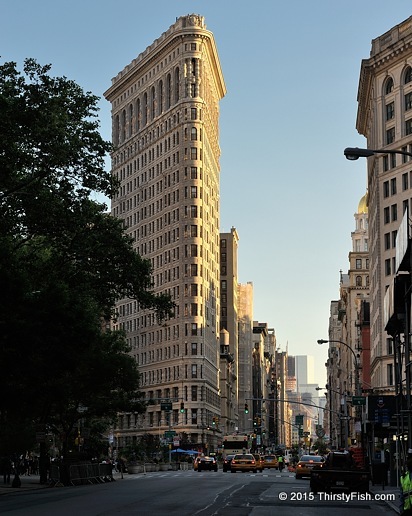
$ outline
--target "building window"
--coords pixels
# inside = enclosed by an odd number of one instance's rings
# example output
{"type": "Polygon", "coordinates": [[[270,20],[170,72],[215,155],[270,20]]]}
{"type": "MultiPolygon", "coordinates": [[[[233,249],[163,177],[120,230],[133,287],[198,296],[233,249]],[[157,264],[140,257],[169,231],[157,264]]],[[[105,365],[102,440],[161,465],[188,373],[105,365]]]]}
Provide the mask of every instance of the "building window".
{"type": "Polygon", "coordinates": [[[362,267],[362,259],[358,258],[356,260],[356,269],[361,269],[362,267]]]}
{"type": "Polygon", "coordinates": [[[198,152],[197,154],[198,149],[195,147],[191,147],[191,160],[197,160],[198,152]]]}
{"type": "Polygon", "coordinates": [[[404,84],[406,84],[412,82],[412,68],[408,66],[405,72],[404,79],[404,84]]]}
{"type": "Polygon", "coordinates": [[[191,225],[191,237],[197,237],[198,235],[198,229],[197,225],[191,225]]]}
{"type": "Polygon", "coordinates": [[[388,171],[389,169],[389,164],[388,155],[384,155],[386,156],[383,156],[383,169],[384,171],[388,171]]]}
{"type": "Polygon", "coordinates": [[[222,265],[221,268],[221,274],[222,276],[226,276],[227,274],[227,267],[224,265],[222,265]]]}
{"type": "Polygon", "coordinates": [[[391,235],[390,233],[386,233],[384,236],[385,250],[386,250],[390,249],[391,245],[391,235]]]}
{"type": "Polygon", "coordinates": [[[384,210],[384,223],[387,224],[390,222],[390,216],[389,207],[385,207],[384,210]]]}
{"type": "Polygon", "coordinates": [[[386,95],[392,92],[394,87],[393,79],[390,77],[389,77],[386,82],[385,87],[385,95],[386,95]]]}
{"type": "Polygon", "coordinates": [[[397,220],[397,204],[395,204],[391,206],[392,222],[397,220]]]}
{"type": "Polygon", "coordinates": [[[197,355],[198,353],[198,346],[196,342],[192,342],[191,345],[191,355],[197,355]]]}
{"type": "Polygon", "coordinates": [[[390,259],[386,259],[385,262],[385,275],[388,276],[391,274],[391,263],[390,259]]]}
{"type": "Polygon", "coordinates": [[[192,364],[191,369],[191,378],[197,378],[198,374],[197,370],[197,366],[196,364],[192,364]]]}
{"type": "Polygon", "coordinates": [[[396,231],[392,231],[392,247],[394,248],[396,247],[396,243],[397,231],[395,230],[396,231]]]}
{"type": "Polygon", "coordinates": [[[191,198],[197,198],[197,187],[195,186],[191,186],[190,189],[191,194],[191,198]]]}
{"type": "Polygon", "coordinates": [[[386,339],[387,349],[387,354],[389,355],[393,355],[393,340],[392,338],[388,338],[386,339]]]}
{"type": "Polygon", "coordinates": [[[191,130],[191,140],[197,140],[197,131],[196,127],[192,127],[191,130]]]}
{"type": "Polygon", "coordinates": [[[389,181],[385,181],[383,184],[383,197],[385,198],[389,197],[389,181]]]}
{"type": "Polygon", "coordinates": [[[396,158],[397,160],[396,154],[391,154],[390,156],[391,164],[391,168],[395,168],[396,166],[396,158]]]}
{"type": "MultiPolygon", "coordinates": [[[[394,127],[389,129],[386,132],[386,144],[388,145],[394,142],[395,140],[395,129],[394,127]]],[[[407,134],[409,134],[408,132],[407,134]]]]}
{"type": "Polygon", "coordinates": [[[390,120],[394,118],[394,102],[392,102],[386,105],[386,120],[390,120]]]}
{"type": "Polygon", "coordinates": [[[387,380],[388,386],[392,386],[394,385],[393,370],[393,364],[387,364],[387,380]]]}
{"type": "Polygon", "coordinates": [[[221,283],[221,290],[223,291],[227,291],[227,282],[226,280],[222,280],[221,283]]]}
{"type": "Polygon", "coordinates": [[[405,134],[408,135],[412,134],[412,119],[410,119],[405,121],[405,134]]]}
{"type": "Polygon", "coordinates": [[[361,287],[362,285],[362,277],[360,276],[356,276],[356,285],[357,287],[361,287]]]}
{"type": "Polygon", "coordinates": [[[396,182],[396,178],[392,178],[391,181],[391,195],[396,195],[397,191],[396,182]]]}
{"type": "Polygon", "coordinates": [[[412,108],[412,92],[406,94],[404,98],[405,100],[405,105],[404,103],[405,109],[406,112],[412,108]]]}
{"type": "Polygon", "coordinates": [[[195,425],[197,424],[198,417],[197,414],[198,410],[196,409],[191,409],[191,423],[195,425]]]}
{"type": "Polygon", "coordinates": [[[196,120],[197,118],[197,108],[191,108],[191,120],[196,120]]]}
{"type": "Polygon", "coordinates": [[[192,323],[191,328],[191,335],[193,336],[197,336],[197,331],[198,331],[197,327],[197,323],[192,323]]]}
{"type": "Polygon", "coordinates": [[[193,385],[191,387],[191,397],[192,401],[197,401],[198,395],[198,387],[193,385]]]}
{"type": "Polygon", "coordinates": [[[408,173],[404,173],[402,176],[402,187],[403,191],[407,190],[408,188],[408,173]]]}
{"type": "Polygon", "coordinates": [[[191,284],[191,296],[193,297],[198,296],[198,284],[194,283],[196,284],[191,284]]]}

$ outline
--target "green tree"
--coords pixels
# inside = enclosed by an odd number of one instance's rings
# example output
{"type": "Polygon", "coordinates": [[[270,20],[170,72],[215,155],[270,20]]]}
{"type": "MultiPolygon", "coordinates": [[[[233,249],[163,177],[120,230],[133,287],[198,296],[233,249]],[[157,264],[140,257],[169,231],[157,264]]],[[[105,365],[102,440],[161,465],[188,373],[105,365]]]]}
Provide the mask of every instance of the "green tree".
{"type": "Polygon", "coordinates": [[[173,304],[168,295],[155,295],[152,289],[150,262],[136,253],[121,221],[108,214],[106,206],[91,199],[92,191],[111,197],[117,193],[118,182],[103,166],[112,145],[101,138],[97,118],[97,97],[83,91],[77,84],[63,77],[55,79],[49,75],[50,66],[41,66],[31,59],[26,61],[21,73],[14,62],[0,66],[0,352],[2,392],[0,400],[0,445],[2,453],[22,451],[29,446],[28,432],[33,438],[36,425],[46,425],[69,436],[80,419],[106,416],[107,421],[114,420],[117,412],[124,410],[141,411],[143,406],[139,391],[139,375],[122,332],[109,330],[108,322],[115,314],[115,301],[122,298],[136,300],[141,308],[154,309],[160,320],[172,316],[173,304]]]}

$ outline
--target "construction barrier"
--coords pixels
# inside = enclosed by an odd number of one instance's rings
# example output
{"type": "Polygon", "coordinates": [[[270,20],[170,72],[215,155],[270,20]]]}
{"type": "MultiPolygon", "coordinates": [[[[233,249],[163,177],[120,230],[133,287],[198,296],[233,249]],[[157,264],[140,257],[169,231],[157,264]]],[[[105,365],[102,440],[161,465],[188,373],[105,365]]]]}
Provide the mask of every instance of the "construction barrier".
{"type": "Polygon", "coordinates": [[[49,483],[53,486],[71,486],[89,484],[96,484],[114,481],[113,474],[113,468],[111,464],[83,463],[65,463],[63,462],[58,464],[52,464],[50,470],[50,478],[49,483]]]}

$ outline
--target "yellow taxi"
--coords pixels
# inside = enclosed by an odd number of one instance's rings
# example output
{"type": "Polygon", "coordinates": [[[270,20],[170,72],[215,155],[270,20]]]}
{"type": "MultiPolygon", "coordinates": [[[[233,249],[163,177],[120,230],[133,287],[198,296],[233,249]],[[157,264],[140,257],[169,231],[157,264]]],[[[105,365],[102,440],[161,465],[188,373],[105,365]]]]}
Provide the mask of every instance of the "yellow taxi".
{"type": "Polygon", "coordinates": [[[251,471],[256,473],[258,468],[256,462],[255,457],[251,454],[236,454],[232,459],[230,467],[232,473],[236,473],[238,471],[251,471]]]}
{"type": "Polygon", "coordinates": [[[302,455],[298,463],[297,462],[295,477],[297,479],[303,478],[305,476],[310,476],[312,470],[314,466],[318,466],[322,467],[324,460],[324,456],[314,455],[302,455]]]}
{"type": "Polygon", "coordinates": [[[264,463],[263,458],[261,455],[257,454],[253,454],[254,457],[256,462],[257,467],[257,471],[258,471],[262,472],[264,467],[264,463]]]}
{"type": "Polygon", "coordinates": [[[263,468],[269,468],[267,469],[276,468],[277,470],[278,466],[278,460],[276,456],[277,455],[264,455],[263,458],[263,468]]]}

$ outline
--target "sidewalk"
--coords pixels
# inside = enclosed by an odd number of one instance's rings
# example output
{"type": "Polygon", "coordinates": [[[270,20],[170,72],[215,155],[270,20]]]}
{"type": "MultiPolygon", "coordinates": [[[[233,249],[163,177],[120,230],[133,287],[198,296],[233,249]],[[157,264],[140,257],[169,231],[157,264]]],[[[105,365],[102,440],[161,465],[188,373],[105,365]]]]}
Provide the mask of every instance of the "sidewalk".
{"type": "MultiPolygon", "coordinates": [[[[49,488],[49,484],[40,484],[40,475],[22,475],[19,477],[21,482],[21,487],[17,488],[12,488],[12,482],[14,478],[14,475],[11,475],[10,484],[3,484],[3,479],[1,476],[0,491],[0,496],[2,495],[29,491],[30,490],[35,490],[49,488]]],[[[113,478],[115,481],[121,479],[121,472],[113,472],[113,478]]],[[[124,476],[128,475],[124,472],[124,476]]]]}
{"type": "Polygon", "coordinates": [[[387,506],[398,514],[400,514],[399,501],[400,489],[395,486],[387,486],[383,487],[380,485],[372,485],[370,482],[369,492],[374,495],[380,494],[378,495],[382,495],[395,494],[395,501],[386,500],[387,506]]]}
{"type": "Polygon", "coordinates": [[[0,491],[0,495],[11,493],[16,493],[36,489],[43,489],[49,486],[46,484],[40,484],[40,475],[22,475],[19,477],[21,482],[21,487],[17,488],[13,488],[12,484],[14,477],[12,473],[9,484],[3,484],[3,479],[1,476],[0,491]]]}

